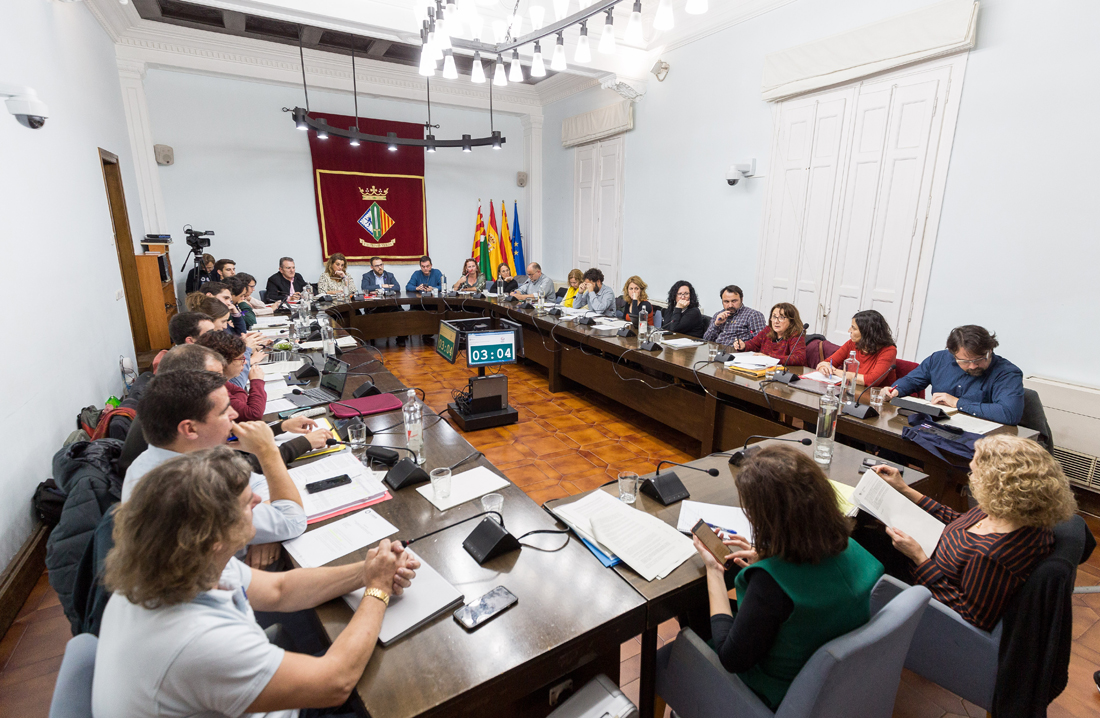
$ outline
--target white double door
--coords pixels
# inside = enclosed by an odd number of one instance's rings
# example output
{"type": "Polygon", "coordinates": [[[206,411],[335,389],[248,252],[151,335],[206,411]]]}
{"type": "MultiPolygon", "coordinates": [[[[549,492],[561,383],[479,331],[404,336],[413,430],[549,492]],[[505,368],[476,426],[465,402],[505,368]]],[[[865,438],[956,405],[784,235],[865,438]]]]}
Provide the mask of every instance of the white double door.
{"type": "Polygon", "coordinates": [[[624,151],[625,141],[623,135],[577,147],[575,152],[574,195],[574,229],[573,266],[584,271],[595,266],[603,272],[605,285],[619,289],[622,247],[622,220],[624,151]]]}
{"type": "Polygon", "coordinates": [[[867,308],[881,312],[894,332],[900,355],[911,359],[916,350],[966,58],[962,55],[924,64],[840,88],[782,102],[778,105],[756,303],[762,311],[783,300],[796,304],[811,333],[820,333],[836,344],[844,343],[852,314],[867,308]]]}

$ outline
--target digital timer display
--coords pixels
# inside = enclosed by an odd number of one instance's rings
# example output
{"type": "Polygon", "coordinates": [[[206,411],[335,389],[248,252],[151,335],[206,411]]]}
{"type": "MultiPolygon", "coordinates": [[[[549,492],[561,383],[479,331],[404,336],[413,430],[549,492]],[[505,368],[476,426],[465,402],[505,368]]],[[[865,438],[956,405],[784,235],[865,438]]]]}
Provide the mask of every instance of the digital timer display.
{"type": "Polygon", "coordinates": [[[471,333],[467,335],[467,361],[469,367],[476,367],[512,363],[516,362],[515,334],[514,330],[471,333]]]}

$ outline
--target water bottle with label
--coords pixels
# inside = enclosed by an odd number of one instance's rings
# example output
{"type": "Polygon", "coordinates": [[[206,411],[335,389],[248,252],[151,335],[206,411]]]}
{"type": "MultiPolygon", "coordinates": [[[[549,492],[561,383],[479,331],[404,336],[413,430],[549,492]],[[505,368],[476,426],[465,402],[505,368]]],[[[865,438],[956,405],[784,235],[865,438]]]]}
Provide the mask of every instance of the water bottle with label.
{"type": "Polygon", "coordinates": [[[402,409],[407,441],[407,448],[414,453],[417,464],[423,465],[426,461],[423,450],[423,410],[414,389],[409,389],[406,396],[406,400],[402,409]]]}
{"type": "Polygon", "coordinates": [[[852,404],[855,400],[855,384],[859,369],[859,363],[856,357],[856,352],[852,351],[847,359],[843,362],[843,370],[844,374],[842,378],[840,394],[840,402],[846,404],[852,404]]]}
{"type": "Polygon", "coordinates": [[[336,346],[334,334],[334,330],[331,325],[326,324],[322,324],[320,329],[322,340],[322,344],[323,354],[327,357],[331,357],[335,355],[336,351],[336,346]]]}
{"type": "Polygon", "coordinates": [[[637,332],[639,340],[644,340],[648,335],[648,312],[643,305],[639,310],[637,317],[637,332]]]}
{"type": "Polygon", "coordinates": [[[814,459],[818,464],[829,465],[832,457],[836,424],[839,412],[840,401],[834,393],[833,385],[827,385],[824,393],[820,399],[820,405],[817,423],[814,459]]]}
{"type": "Polygon", "coordinates": [[[446,275],[442,273],[441,278],[441,283],[442,292],[445,296],[450,293],[450,286],[448,283],[446,275]]]}

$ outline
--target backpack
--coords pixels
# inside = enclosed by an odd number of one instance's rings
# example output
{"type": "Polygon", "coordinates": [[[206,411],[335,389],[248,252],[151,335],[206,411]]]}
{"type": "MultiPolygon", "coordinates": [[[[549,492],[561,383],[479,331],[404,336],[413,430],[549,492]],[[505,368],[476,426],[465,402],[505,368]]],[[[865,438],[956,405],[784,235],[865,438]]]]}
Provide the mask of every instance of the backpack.
{"type": "Polygon", "coordinates": [[[902,437],[919,445],[938,458],[957,468],[966,468],[974,454],[974,443],[983,437],[978,434],[961,430],[954,427],[936,424],[930,415],[915,413],[909,416],[909,427],[903,428],[902,437]]]}
{"type": "Polygon", "coordinates": [[[39,484],[34,493],[32,500],[35,512],[39,519],[51,527],[56,526],[60,519],[67,494],[58,487],[52,478],[39,484]]]}

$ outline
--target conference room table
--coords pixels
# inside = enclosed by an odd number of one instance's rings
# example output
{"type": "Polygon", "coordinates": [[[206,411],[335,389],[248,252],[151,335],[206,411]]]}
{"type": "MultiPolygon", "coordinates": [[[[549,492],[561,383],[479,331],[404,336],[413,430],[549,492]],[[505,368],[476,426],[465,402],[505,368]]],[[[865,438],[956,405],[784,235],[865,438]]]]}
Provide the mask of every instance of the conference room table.
{"type": "MultiPolygon", "coordinates": [[[[681,349],[663,345],[660,352],[643,351],[637,337],[620,337],[594,327],[539,312],[499,298],[439,297],[415,293],[378,299],[363,299],[329,306],[326,310],[341,325],[362,339],[437,333],[439,321],[480,317],[509,320],[521,328],[524,358],[547,368],[550,392],[564,391],[571,382],[598,393],[699,441],[699,456],[739,447],[752,435],[776,436],[815,425],[823,383],[802,380],[789,385],[741,376],[709,360],[708,344],[681,349]]],[[[966,509],[966,498],[960,489],[967,484],[967,466],[961,461],[953,465],[901,436],[908,423],[906,414],[886,403],[878,416],[864,420],[841,414],[836,429],[838,441],[862,448],[881,448],[921,468],[928,476],[918,489],[955,509],[966,509]]],[[[1035,437],[1037,431],[1004,425],[993,432],[1035,437]]],[[[683,336],[670,333],[665,339],[683,336]]],[[[790,371],[802,374],[800,366],[790,371]]]]}
{"type": "MultiPolygon", "coordinates": [[[[646,600],[645,629],[642,633],[639,709],[643,718],[652,717],[655,700],[655,685],[658,626],[667,620],[685,615],[690,608],[696,615],[709,615],[705,568],[702,558],[696,554],[664,578],[648,581],[622,562],[612,569],[646,600]]],[[[738,468],[729,464],[727,455],[715,455],[689,462],[689,466],[718,470],[719,476],[713,477],[703,471],[678,469],[676,473],[690,493],[690,500],[727,506],[740,506],[735,479],[738,468]]],[[[836,482],[855,487],[864,472],[862,464],[869,454],[841,444],[835,444],[831,464],[822,467],[827,477],[836,482]]],[[[639,492],[634,507],[676,527],[682,502],[664,506],[647,495],[639,492]]],[[[903,478],[909,486],[919,486],[927,480],[927,475],[910,468],[904,468],[903,478]]],[[[814,446],[773,440],[757,442],[761,446],[778,445],[792,447],[808,455],[813,456],[814,446]]],[[[550,501],[545,504],[551,510],[584,498],[587,493],[550,501]]],[[[788,439],[814,438],[812,432],[798,431],[782,436],[788,439]]],[[[609,485],[594,490],[617,496],[617,486],[609,485]]],[[[599,565],[595,557],[590,555],[589,560],[599,565]]]]}
{"type": "MultiPolygon", "coordinates": [[[[464,630],[447,612],[386,647],[377,646],[352,697],[357,709],[375,718],[494,715],[543,716],[550,712],[547,689],[570,677],[576,689],[601,672],[618,682],[621,643],[643,632],[646,601],[628,584],[594,560],[582,543],[570,534],[540,534],[524,539],[522,548],[478,565],[461,545],[481,519],[475,519],[412,544],[413,551],[471,600],[503,584],[519,598],[516,605],[470,633],[464,630]]],[[[442,512],[410,486],[370,508],[399,529],[392,539],[406,541],[482,512],[478,499],[442,512]]],[[[425,471],[455,464],[476,450],[448,423],[428,410],[425,417],[425,471]]],[[[511,482],[498,492],[504,496],[502,514],[506,528],[515,536],[536,529],[556,529],[556,521],[511,482]]],[[[398,410],[364,418],[374,435],[367,440],[373,446],[405,447],[402,413],[398,410]]],[[[385,393],[406,388],[380,363],[369,363],[349,374],[344,393],[345,399],[372,374],[375,385],[385,393]]],[[[316,608],[316,616],[327,640],[334,641],[354,615],[342,598],[316,608]]],[[[378,357],[378,352],[361,347],[340,357],[353,366],[378,357]]],[[[476,465],[504,475],[479,454],[455,469],[455,475],[476,465]]],[[[364,560],[368,546],[328,564],[341,565],[364,560]]]]}

